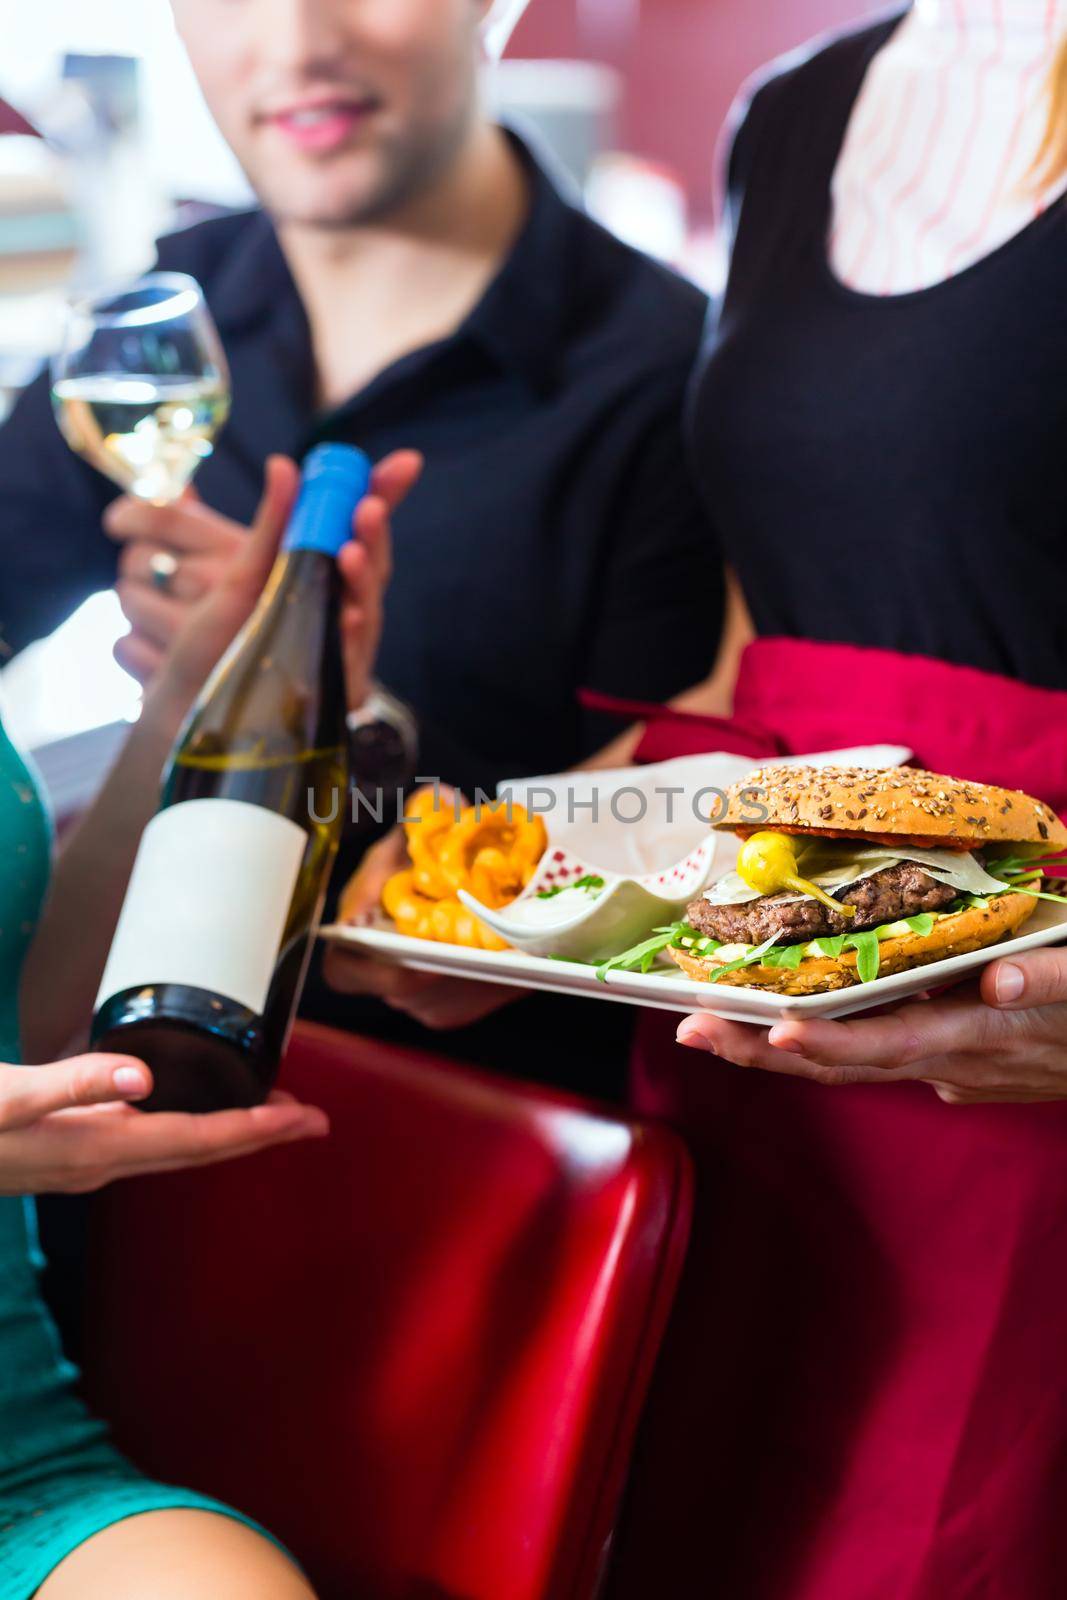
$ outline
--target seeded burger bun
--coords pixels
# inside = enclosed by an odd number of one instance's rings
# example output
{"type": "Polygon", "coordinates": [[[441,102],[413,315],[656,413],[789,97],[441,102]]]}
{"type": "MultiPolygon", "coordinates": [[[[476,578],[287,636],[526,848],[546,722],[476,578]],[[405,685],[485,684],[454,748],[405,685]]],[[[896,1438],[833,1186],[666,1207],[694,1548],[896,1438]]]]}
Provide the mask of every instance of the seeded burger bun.
{"type": "MultiPolygon", "coordinates": [[[[994,844],[1003,856],[1008,846],[1033,846],[1037,855],[1067,849],[1067,828],[1047,805],[1023,793],[906,768],[819,768],[779,765],[762,768],[728,791],[726,810],[713,826],[744,838],[764,830],[904,848],[979,850],[994,844]]],[[[1031,894],[1005,892],[957,912],[939,915],[929,936],[910,932],[879,941],[879,974],[890,974],[987,947],[1020,927],[1039,904],[1031,894]]],[[[722,974],[716,981],[724,985],[754,987],[790,996],[838,990],[859,983],[857,951],[848,949],[837,958],[806,955],[797,967],[750,966],[722,974]]],[[[714,952],[703,956],[672,946],[667,953],[692,979],[707,980],[717,967],[714,952]]]]}
{"type": "Polygon", "coordinates": [[[777,765],[761,768],[727,792],[727,810],[713,822],[716,829],[734,831],[742,838],[760,829],[843,838],[863,837],[871,842],[904,843],[934,848],[947,846],[974,851],[992,843],[1067,847],[1067,828],[1047,805],[1021,792],[979,784],[909,768],[823,768],[777,765]]]}

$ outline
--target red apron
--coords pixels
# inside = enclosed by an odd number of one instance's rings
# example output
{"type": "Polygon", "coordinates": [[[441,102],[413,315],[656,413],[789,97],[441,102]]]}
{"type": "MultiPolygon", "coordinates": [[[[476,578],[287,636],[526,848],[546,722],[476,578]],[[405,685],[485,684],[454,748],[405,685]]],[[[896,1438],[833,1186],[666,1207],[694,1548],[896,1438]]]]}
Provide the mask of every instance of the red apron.
{"type": "MultiPolygon", "coordinates": [[[[949,1107],[925,1084],[831,1088],[730,1066],[673,1044],[674,1021],[649,1012],[642,1019],[634,1066],[635,1107],[679,1126],[698,1159],[697,1217],[685,1279],[649,1401],[609,1594],[621,1600],[1056,1600],[1067,1595],[1067,1105],[949,1107]]],[[[771,639],[748,648],[735,699],[746,754],[760,729],[767,755],[891,741],[909,745],[924,767],[1028,790],[1067,812],[1067,693],[1030,688],[993,675],[880,651],[771,639]]],[[[651,723],[640,754],[647,760],[731,745],[718,723],[673,717],[651,723]]]]}

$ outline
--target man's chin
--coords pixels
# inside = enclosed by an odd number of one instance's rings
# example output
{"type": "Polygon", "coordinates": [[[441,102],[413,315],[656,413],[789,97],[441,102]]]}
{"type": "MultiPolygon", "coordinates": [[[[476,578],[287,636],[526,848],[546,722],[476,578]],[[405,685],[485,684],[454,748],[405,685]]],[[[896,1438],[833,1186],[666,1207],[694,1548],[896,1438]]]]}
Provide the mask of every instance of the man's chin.
{"type": "Polygon", "coordinates": [[[266,200],[262,203],[277,226],[338,232],[366,225],[373,213],[361,205],[346,205],[338,207],[319,207],[306,204],[278,205],[266,200]]]}
{"type": "Polygon", "coordinates": [[[344,229],[360,225],[379,213],[382,207],[382,198],[378,186],[347,186],[342,189],[321,188],[313,183],[282,189],[276,183],[260,186],[258,190],[261,202],[277,224],[324,229],[344,229]]]}
{"type": "Polygon", "coordinates": [[[277,224],[328,230],[340,230],[375,224],[404,209],[417,196],[432,186],[443,167],[442,151],[452,148],[450,140],[441,138],[432,156],[420,150],[365,151],[322,166],[311,162],[286,170],[267,166],[260,181],[253,176],[253,184],[262,204],[277,224]]]}

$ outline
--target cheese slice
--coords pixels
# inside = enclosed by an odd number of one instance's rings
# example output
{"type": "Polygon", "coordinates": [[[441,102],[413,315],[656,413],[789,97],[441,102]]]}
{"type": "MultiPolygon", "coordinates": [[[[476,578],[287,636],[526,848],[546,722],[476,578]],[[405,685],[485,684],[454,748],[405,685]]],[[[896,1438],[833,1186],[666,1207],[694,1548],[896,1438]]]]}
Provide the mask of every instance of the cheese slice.
{"type": "MultiPolygon", "coordinates": [[[[1002,892],[1009,886],[990,875],[973,854],[943,849],[904,848],[894,849],[879,845],[864,848],[849,841],[828,842],[814,841],[798,850],[798,873],[824,889],[836,890],[906,861],[917,863],[933,878],[958,890],[979,895],[1002,892]]],[[[735,872],[730,872],[710,885],[703,897],[716,906],[744,904],[763,897],[735,872]]],[[[791,902],[813,897],[797,893],[782,897],[791,902]]]]}

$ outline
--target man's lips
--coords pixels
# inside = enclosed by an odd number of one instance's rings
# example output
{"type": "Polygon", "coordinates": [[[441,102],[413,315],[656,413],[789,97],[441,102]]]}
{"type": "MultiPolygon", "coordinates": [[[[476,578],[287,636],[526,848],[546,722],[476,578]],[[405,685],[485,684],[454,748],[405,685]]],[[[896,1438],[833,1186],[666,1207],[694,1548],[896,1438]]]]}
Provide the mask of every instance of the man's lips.
{"type": "Polygon", "coordinates": [[[359,101],[341,100],[288,107],[280,111],[267,114],[260,120],[276,130],[293,145],[304,151],[321,152],[341,147],[361,127],[377,108],[376,102],[369,100],[359,101]]]}

